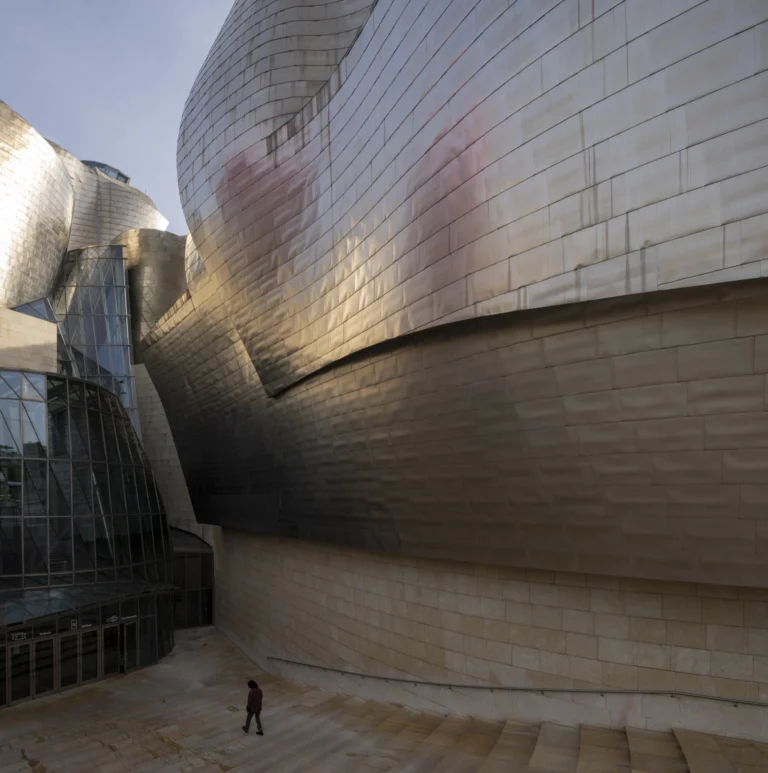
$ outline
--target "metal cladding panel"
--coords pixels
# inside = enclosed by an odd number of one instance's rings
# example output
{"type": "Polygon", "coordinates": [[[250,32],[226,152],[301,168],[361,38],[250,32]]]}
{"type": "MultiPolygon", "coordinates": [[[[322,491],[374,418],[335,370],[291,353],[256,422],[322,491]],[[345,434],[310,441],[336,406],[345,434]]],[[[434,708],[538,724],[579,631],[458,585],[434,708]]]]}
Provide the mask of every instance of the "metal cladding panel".
{"type": "Polygon", "coordinates": [[[768,60],[765,55],[768,3],[745,0],[670,3],[561,0],[385,0],[320,4],[240,0],[234,7],[189,97],[179,138],[178,169],[182,201],[192,237],[268,393],[273,394],[348,354],[420,329],[466,318],[698,284],[756,278],[768,272],[764,247],[768,232],[768,60]],[[309,53],[343,53],[359,23],[357,37],[336,68],[332,58],[316,66],[309,53]],[[307,103],[315,79],[325,82],[307,103]]]}
{"type": "Polygon", "coordinates": [[[207,282],[177,304],[145,339],[144,360],[164,404],[198,520],[224,527],[322,541],[398,554],[607,575],[768,587],[768,536],[764,517],[768,499],[768,421],[766,382],[768,371],[768,282],[761,281],[648,294],[464,321],[400,338],[350,356],[269,399],[223,304],[207,282]]]}
{"type": "Polygon", "coordinates": [[[129,293],[131,310],[132,340],[137,345],[154,325],[173,305],[187,288],[185,272],[185,247],[188,239],[168,232],[148,229],[133,229],[119,234],[111,243],[123,246],[123,257],[128,274],[129,293]]]}
{"type": "Polygon", "coordinates": [[[48,143],[22,118],[0,100],[0,306],[11,307],[24,304],[45,296],[50,292],[69,240],[73,211],[73,191],[66,170],[48,143]]]}
{"type": "Polygon", "coordinates": [[[75,197],[74,214],[68,249],[72,250],[90,246],[109,244],[117,235],[129,229],[141,228],[163,230],[167,229],[168,221],[156,208],[154,203],[147,195],[127,184],[118,181],[84,164],[71,154],[54,143],[50,143],[65,166],[74,188],[75,197]]]}

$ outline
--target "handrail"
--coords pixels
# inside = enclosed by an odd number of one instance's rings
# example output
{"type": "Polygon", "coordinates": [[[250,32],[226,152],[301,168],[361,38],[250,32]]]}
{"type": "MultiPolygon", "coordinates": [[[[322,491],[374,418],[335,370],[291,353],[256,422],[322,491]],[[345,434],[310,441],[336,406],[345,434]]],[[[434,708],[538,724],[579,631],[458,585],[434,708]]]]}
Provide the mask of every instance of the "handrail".
{"type": "Polygon", "coordinates": [[[612,688],[537,687],[431,682],[400,677],[388,677],[345,670],[273,656],[267,656],[268,660],[350,676],[398,683],[453,689],[466,689],[545,694],[549,693],[608,694],[637,695],[651,695],[708,700],[736,705],[743,705],[768,708],[768,702],[718,696],[675,690],[651,690],[612,688]]]}

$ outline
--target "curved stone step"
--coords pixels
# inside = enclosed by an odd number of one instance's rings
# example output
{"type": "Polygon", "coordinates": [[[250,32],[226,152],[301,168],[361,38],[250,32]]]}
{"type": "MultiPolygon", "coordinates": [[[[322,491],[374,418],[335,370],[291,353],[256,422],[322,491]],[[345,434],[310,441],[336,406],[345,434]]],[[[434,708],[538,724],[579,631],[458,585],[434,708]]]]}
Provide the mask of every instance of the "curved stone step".
{"type": "Polygon", "coordinates": [[[530,760],[535,748],[539,732],[539,725],[532,725],[511,721],[507,721],[501,734],[498,739],[496,744],[477,773],[528,773],[530,760]]]}
{"type": "Polygon", "coordinates": [[[575,773],[631,773],[631,766],[629,746],[624,730],[616,730],[587,726],[582,726],[581,730],[578,763],[575,773]]]}
{"type": "Polygon", "coordinates": [[[689,768],[680,746],[673,733],[656,731],[627,727],[625,730],[629,747],[632,773],[689,773],[689,768]]]}
{"type": "Polygon", "coordinates": [[[674,733],[682,750],[689,768],[690,773],[737,773],[734,768],[722,752],[716,739],[708,734],[694,731],[674,729],[674,733]]]}
{"type": "Polygon", "coordinates": [[[576,773],[578,763],[580,740],[580,732],[578,728],[542,723],[535,748],[529,764],[529,773],[576,773]]]}

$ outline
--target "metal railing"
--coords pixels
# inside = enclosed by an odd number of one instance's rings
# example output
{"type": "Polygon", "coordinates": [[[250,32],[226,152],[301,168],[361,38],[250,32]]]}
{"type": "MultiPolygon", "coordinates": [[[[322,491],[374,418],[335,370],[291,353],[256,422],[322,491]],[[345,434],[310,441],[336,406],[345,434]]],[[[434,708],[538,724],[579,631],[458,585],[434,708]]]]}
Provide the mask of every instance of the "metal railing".
{"type": "Polygon", "coordinates": [[[464,683],[433,682],[401,677],[391,677],[357,672],[309,663],[273,656],[267,656],[268,660],[357,678],[428,687],[463,690],[478,690],[540,694],[582,694],[613,695],[644,695],[705,700],[726,703],[736,706],[744,705],[768,709],[768,702],[674,690],[629,689],[617,688],[536,687],[496,685],[464,683]]]}

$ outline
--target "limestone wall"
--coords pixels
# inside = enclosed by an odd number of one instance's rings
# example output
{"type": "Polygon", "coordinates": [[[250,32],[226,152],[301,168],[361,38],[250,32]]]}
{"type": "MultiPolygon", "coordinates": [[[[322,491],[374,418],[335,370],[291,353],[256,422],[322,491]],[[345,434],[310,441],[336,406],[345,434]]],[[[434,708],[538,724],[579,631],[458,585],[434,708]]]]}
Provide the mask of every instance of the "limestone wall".
{"type": "Polygon", "coordinates": [[[0,308],[0,368],[17,369],[57,373],[57,336],[55,324],[4,308],[0,308]]]}
{"type": "Polygon", "coordinates": [[[768,738],[768,708],[669,697],[664,695],[564,694],[552,695],[438,689],[350,678],[267,660],[270,655],[357,672],[430,681],[515,686],[680,691],[768,702],[768,591],[762,590],[536,571],[376,555],[365,552],[259,537],[237,531],[216,529],[216,624],[263,668],[330,689],[437,710],[491,717],[511,717],[666,729],[673,725],[729,734],[768,738]]]}

